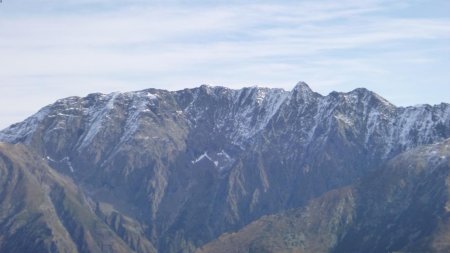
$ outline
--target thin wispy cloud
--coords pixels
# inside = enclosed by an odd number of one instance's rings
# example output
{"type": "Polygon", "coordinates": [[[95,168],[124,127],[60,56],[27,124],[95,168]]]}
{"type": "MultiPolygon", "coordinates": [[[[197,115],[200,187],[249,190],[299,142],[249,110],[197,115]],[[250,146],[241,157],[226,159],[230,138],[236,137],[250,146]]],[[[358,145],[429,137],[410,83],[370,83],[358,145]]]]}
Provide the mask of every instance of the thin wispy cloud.
{"type": "MultiPolygon", "coordinates": [[[[39,107],[63,96],[80,95],[97,91],[131,90],[152,87],[171,89],[191,87],[204,83],[234,87],[249,85],[277,86],[289,89],[299,80],[304,80],[320,92],[326,93],[332,90],[347,90],[364,85],[399,104],[450,101],[449,95],[431,91],[429,97],[423,97],[421,90],[431,79],[438,88],[448,86],[450,74],[441,66],[449,66],[450,15],[432,15],[433,10],[421,13],[418,9],[430,1],[340,1],[261,1],[250,3],[239,1],[195,1],[187,3],[182,1],[115,1],[94,0],[72,1],[20,1],[4,0],[0,7],[0,92],[3,96],[0,103],[0,115],[6,115],[0,127],[19,120],[39,107]],[[400,93],[406,89],[417,92],[408,94],[400,93]],[[17,108],[17,115],[11,114],[11,108],[17,108]]],[[[446,7],[445,2],[436,1],[435,4],[446,7]]]]}

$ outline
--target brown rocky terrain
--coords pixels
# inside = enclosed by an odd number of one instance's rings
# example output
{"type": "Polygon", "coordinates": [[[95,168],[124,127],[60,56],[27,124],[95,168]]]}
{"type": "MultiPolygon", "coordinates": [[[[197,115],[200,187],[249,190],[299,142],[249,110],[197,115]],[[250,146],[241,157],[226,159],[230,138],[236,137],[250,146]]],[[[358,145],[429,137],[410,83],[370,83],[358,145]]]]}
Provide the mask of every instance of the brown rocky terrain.
{"type": "Polygon", "coordinates": [[[331,191],[318,198],[311,201],[306,207],[287,211],[280,214],[266,216],[253,222],[236,233],[227,233],[198,250],[197,253],[246,252],[284,252],[288,253],[341,252],[449,252],[450,248],[449,218],[450,190],[450,139],[445,142],[419,148],[402,154],[392,159],[385,167],[361,180],[354,185],[331,191]]]}

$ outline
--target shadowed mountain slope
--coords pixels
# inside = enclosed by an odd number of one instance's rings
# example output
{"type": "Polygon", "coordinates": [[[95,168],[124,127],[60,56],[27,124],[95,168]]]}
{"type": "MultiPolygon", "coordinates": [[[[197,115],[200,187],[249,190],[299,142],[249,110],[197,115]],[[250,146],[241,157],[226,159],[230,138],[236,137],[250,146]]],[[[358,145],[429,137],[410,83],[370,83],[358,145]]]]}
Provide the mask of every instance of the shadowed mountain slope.
{"type": "Polygon", "coordinates": [[[353,186],[331,191],[318,198],[311,201],[306,207],[287,211],[281,214],[266,216],[252,223],[236,233],[222,235],[219,239],[204,246],[198,253],[221,252],[327,252],[341,253],[364,252],[450,252],[450,221],[449,216],[450,194],[450,139],[444,142],[415,149],[397,156],[388,162],[384,168],[364,178],[353,186]]]}

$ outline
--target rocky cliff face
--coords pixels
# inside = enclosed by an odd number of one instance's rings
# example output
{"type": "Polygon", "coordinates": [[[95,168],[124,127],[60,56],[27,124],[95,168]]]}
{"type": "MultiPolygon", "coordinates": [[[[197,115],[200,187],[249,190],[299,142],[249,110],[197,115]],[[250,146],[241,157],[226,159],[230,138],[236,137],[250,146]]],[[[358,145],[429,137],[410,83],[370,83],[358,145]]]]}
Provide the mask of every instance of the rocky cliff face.
{"type": "MultiPolygon", "coordinates": [[[[161,252],[191,252],[225,232],[237,230],[263,215],[303,206],[311,199],[331,190],[348,185],[380,168],[387,160],[404,151],[418,146],[437,142],[450,137],[450,105],[443,104],[432,106],[396,107],[374,93],[364,89],[357,89],[348,93],[334,92],[326,96],[315,93],[304,83],[300,83],[291,91],[255,87],[237,90],[205,86],[173,92],[151,89],[129,93],[93,94],[83,98],[73,97],[60,100],[42,109],[31,117],[0,132],[0,141],[11,143],[23,143],[58,173],[70,179],[96,205],[132,220],[141,226],[143,235],[161,252]]],[[[104,219],[117,231],[127,220],[106,215],[104,219]]]]}

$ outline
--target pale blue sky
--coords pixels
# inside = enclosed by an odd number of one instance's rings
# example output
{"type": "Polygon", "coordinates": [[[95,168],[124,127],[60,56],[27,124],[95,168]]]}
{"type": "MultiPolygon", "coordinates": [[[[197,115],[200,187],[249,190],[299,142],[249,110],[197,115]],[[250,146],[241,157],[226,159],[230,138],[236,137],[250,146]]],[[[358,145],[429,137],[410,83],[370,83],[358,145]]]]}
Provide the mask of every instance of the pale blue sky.
{"type": "Polygon", "coordinates": [[[377,0],[317,1],[213,1],[76,0],[3,0],[0,6],[0,128],[21,120],[59,98],[74,95],[84,96],[89,93],[137,90],[152,87],[173,90],[197,86],[201,84],[221,85],[233,88],[257,85],[290,89],[299,81],[305,81],[316,91],[325,95],[333,90],[348,91],[358,87],[365,87],[376,92],[397,105],[434,104],[450,101],[450,1],[389,1],[377,0]]]}

